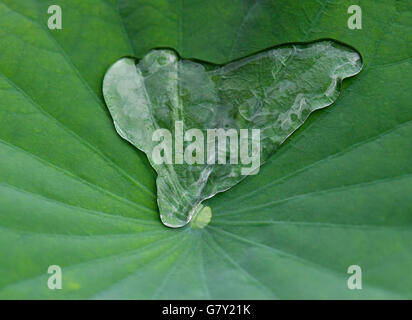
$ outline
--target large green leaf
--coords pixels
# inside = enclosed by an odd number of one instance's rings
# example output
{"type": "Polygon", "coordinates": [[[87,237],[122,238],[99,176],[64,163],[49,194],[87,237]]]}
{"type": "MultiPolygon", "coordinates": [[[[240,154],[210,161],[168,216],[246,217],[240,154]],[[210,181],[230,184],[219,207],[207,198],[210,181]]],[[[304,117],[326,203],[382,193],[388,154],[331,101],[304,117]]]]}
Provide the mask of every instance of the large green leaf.
{"type": "Polygon", "coordinates": [[[412,112],[410,86],[412,82],[412,3],[408,0],[377,1],[373,0],[353,1],[363,9],[363,30],[350,30],[347,26],[347,1],[256,1],[76,0],[0,0],[0,249],[0,298],[412,298],[411,257],[412,189],[412,144],[412,112]],[[329,38],[351,45],[363,55],[365,68],[358,76],[348,80],[338,101],[327,109],[316,112],[262,167],[259,175],[248,177],[242,183],[206,202],[213,212],[211,223],[203,228],[168,229],[159,222],[155,192],[155,175],[144,155],[118,136],[103,101],[101,88],[103,76],[108,67],[122,56],[142,57],[153,47],[172,47],[184,58],[195,58],[214,63],[225,63],[280,44],[313,40],[329,38]],[[363,290],[347,289],[347,268],[355,263],[363,268],[363,290]],[[64,30],[49,30],[47,9],[50,4],[62,5],[64,30]],[[56,264],[63,268],[63,290],[47,289],[47,267],[56,264]]]}

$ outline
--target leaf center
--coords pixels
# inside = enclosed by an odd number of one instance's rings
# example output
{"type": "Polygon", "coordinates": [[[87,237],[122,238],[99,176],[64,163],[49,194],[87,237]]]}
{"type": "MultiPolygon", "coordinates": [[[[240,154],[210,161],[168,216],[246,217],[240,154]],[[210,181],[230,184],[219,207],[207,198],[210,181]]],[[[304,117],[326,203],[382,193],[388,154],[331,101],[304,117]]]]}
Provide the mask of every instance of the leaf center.
{"type": "Polygon", "coordinates": [[[190,224],[193,229],[202,229],[207,226],[210,222],[212,217],[212,211],[210,207],[206,206],[200,205],[199,209],[194,215],[192,219],[190,224]]]}

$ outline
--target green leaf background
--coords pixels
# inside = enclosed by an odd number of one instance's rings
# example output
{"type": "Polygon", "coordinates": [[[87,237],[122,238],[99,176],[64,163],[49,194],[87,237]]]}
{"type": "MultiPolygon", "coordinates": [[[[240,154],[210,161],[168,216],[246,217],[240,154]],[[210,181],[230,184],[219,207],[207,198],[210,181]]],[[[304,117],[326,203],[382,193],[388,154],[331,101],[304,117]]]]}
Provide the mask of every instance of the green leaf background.
{"type": "Polygon", "coordinates": [[[69,298],[214,299],[361,298],[412,298],[412,229],[412,175],[412,93],[412,2],[408,0],[359,0],[349,4],[359,4],[363,11],[363,30],[350,30],[347,26],[349,1],[245,0],[175,0],[0,0],[0,298],[54,299],[69,298]],[[155,175],[145,156],[117,135],[103,100],[101,86],[106,69],[123,55],[141,57],[154,47],[172,47],[184,58],[194,58],[216,63],[224,63],[279,44],[310,41],[331,38],[353,46],[362,54],[366,66],[359,75],[344,82],[343,92],[335,104],[312,115],[261,169],[257,176],[251,176],[232,189],[206,202],[213,210],[212,222],[203,229],[168,229],[161,224],[156,206],[155,175]],[[56,264],[63,268],[63,289],[51,291],[47,286],[47,267],[56,264]],[[49,30],[47,8],[54,3],[63,8],[63,30],[49,30]],[[355,263],[363,269],[363,290],[349,290],[347,268],[355,263]]]}

